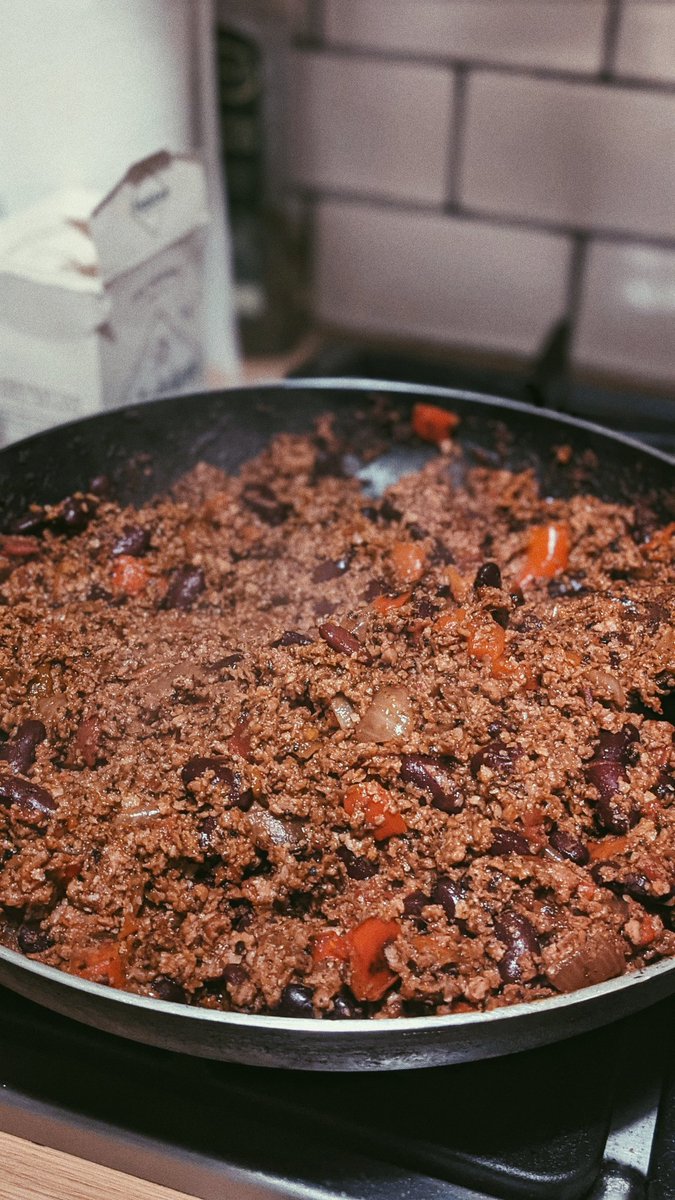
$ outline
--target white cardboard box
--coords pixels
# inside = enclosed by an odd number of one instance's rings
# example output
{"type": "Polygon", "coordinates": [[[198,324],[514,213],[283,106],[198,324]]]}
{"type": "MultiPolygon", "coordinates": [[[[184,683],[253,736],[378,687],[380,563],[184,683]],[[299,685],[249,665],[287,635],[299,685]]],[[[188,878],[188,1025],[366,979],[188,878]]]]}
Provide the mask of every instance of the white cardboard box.
{"type": "Polygon", "coordinates": [[[205,361],[203,319],[204,232],[208,222],[204,173],[197,160],[162,151],[132,166],[121,181],[103,197],[86,190],[65,191],[24,212],[0,222],[0,438],[10,442],[61,421],[170,393],[199,390],[203,383],[205,361]]]}

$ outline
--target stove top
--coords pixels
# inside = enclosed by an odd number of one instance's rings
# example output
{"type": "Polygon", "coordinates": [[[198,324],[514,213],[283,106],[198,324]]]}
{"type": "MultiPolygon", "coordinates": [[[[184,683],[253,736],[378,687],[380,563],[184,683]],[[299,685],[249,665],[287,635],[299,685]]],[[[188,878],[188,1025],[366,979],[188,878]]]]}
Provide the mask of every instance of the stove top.
{"type": "Polygon", "coordinates": [[[577,416],[619,430],[675,456],[675,386],[671,396],[655,394],[651,389],[617,383],[595,384],[578,380],[570,370],[569,357],[571,330],[568,322],[562,320],[551,328],[539,352],[528,365],[495,366],[491,361],[429,358],[423,351],[392,349],[342,340],[329,341],[311,358],[293,372],[294,376],[317,377],[343,377],[385,380],[456,388],[526,402],[536,406],[577,416]]]}
{"type": "Polygon", "coordinates": [[[675,1200],[675,1058],[672,1034],[675,998],[599,1031],[552,1046],[497,1060],[427,1070],[345,1075],[289,1072],[199,1060],[140,1045],[89,1029],[0,989],[0,1128],[210,1200],[265,1200],[282,1197],[315,1200],[582,1200],[675,1200]]]}

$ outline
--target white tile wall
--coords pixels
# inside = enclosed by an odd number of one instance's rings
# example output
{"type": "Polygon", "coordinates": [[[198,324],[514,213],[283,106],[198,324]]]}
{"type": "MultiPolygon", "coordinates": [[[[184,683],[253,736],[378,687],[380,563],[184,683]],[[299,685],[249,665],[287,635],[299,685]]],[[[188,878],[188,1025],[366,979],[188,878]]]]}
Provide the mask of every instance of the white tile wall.
{"type": "Polygon", "coordinates": [[[603,0],[505,0],[325,0],[325,30],[328,41],[347,46],[359,46],[390,52],[484,60],[497,63],[592,72],[599,68],[605,8],[603,0]]]}
{"type": "Polygon", "coordinates": [[[597,366],[633,377],[641,376],[671,383],[675,380],[675,251],[597,241],[591,248],[574,353],[577,363],[588,366],[597,366]]]}
{"type": "Polygon", "coordinates": [[[487,212],[600,229],[616,229],[636,234],[675,237],[675,95],[652,94],[643,90],[601,88],[591,85],[525,78],[477,70],[469,79],[467,123],[460,198],[468,207],[487,212]]]}
{"type": "Polygon", "coordinates": [[[662,3],[651,0],[631,0],[623,5],[616,59],[616,68],[619,73],[644,79],[663,81],[675,81],[675,4],[673,0],[662,3]]]}
{"type": "Polygon", "coordinates": [[[453,86],[451,72],[441,67],[384,62],[373,59],[347,60],[331,55],[304,52],[294,55],[291,129],[294,143],[291,170],[295,183],[314,188],[346,190],[406,200],[441,204],[446,197],[448,182],[449,132],[452,115],[453,86]]]}
{"type": "Polygon", "coordinates": [[[320,318],[344,329],[394,334],[448,344],[473,345],[533,354],[549,326],[563,312],[569,251],[568,241],[564,236],[508,229],[481,222],[346,202],[328,201],[319,204],[317,217],[316,302],[320,318]]]}

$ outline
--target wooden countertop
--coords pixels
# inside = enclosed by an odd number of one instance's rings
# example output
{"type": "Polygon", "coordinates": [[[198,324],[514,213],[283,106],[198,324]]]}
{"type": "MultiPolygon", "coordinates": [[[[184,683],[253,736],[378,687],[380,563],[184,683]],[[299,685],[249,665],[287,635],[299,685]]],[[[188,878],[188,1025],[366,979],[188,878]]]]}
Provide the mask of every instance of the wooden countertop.
{"type": "Polygon", "coordinates": [[[0,1174],[0,1200],[194,1200],[184,1193],[148,1182],[126,1174],[44,1146],[38,1146],[11,1135],[0,1132],[0,1160],[2,1167],[0,1174]]]}

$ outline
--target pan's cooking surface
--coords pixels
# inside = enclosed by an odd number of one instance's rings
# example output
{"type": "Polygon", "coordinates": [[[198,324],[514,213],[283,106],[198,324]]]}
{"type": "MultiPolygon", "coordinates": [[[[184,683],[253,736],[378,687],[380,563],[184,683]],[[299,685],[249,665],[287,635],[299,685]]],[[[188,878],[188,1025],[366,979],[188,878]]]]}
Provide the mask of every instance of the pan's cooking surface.
{"type": "MultiPolygon", "coordinates": [[[[552,1039],[595,1024],[656,998],[672,987],[672,964],[661,964],[642,975],[599,986],[572,997],[476,1017],[386,1023],[387,1029],[350,1021],[338,1028],[188,1010],[114,993],[50,972],[5,953],[4,978],[20,991],[105,1028],[195,1053],[265,1063],[284,1062],[297,1066],[393,1066],[484,1055],[552,1039]]],[[[55,500],[85,484],[92,475],[104,471],[112,475],[121,498],[137,501],[165,488],[196,461],[204,459],[231,470],[256,453],[276,431],[304,431],[321,411],[335,410],[339,424],[358,430],[360,439],[373,445],[382,434],[359,387],[289,387],[237,392],[225,396],[165,401],[137,410],[109,415],[40,437],[0,454],[0,478],[4,477],[3,499],[7,515],[18,515],[32,499],[55,500]]],[[[510,466],[534,465],[549,494],[563,494],[570,487],[569,472],[560,471],[550,446],[563,440],[577,448],[581,469],[571,482],[615,500],[640,498],[642,509],[658,508],[659,520],[667,519],[672,498],[670,463],[625,443],[515,407],[480,403],[460,395],[386,387],[404,412],[409,408],[410,393],[447,401],[462,414],[461,436],[470,461],[498,457],[510,466]]],[[[419,461],[406,446],[396,445],[394,450],[365,465],[354,459],[353,466],[377,491],[419,461]]]]}

